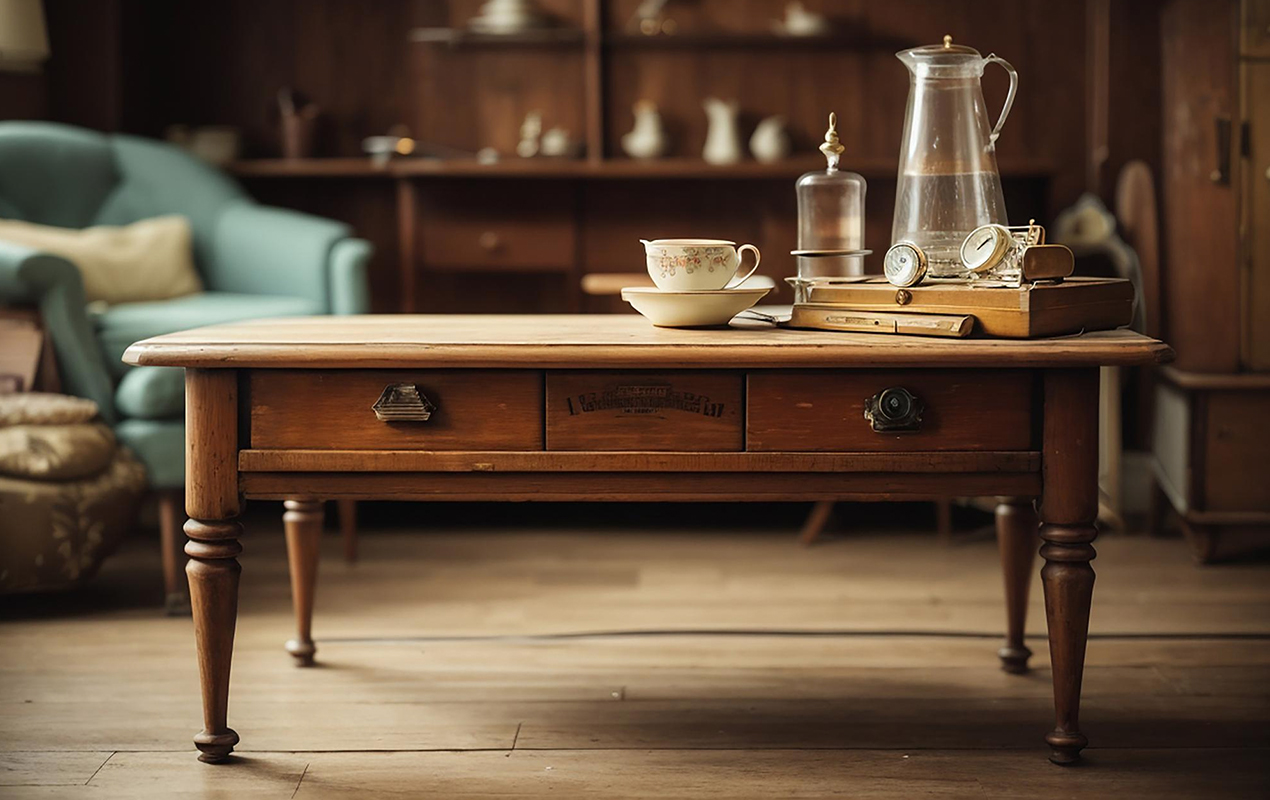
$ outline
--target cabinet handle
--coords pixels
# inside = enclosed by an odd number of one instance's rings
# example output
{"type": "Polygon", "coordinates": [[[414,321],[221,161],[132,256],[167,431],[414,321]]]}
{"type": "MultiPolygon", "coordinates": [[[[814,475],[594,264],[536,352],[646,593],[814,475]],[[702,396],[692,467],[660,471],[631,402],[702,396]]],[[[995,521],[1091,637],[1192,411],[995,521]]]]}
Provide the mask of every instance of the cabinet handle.
{"type": "Polygon", "coordinates": [[[377,419],[384,422],[427,422],[438,408],[419,389],[415,384],[402,383],[387,385],[372,407],[377,419]]]}
{"type": "Polygon", "coordinates": [[[479,236],[478,241],[479,246],[488,252],[492,252],[500,248],[502,243],[501,238],[495,231],[485,231],[479,236]]]}
{"type": "Polygon", "coordinates": [[[870,423],[873,431],[880,433],[914,431],[919,431],[925,407],[921,400],[910,391],[902,387],[889,387],[872,396],[865,401],[864,416],[870,423]]]}
{"type": "Polygon", "coordinates": [[[1231,152],[1231,136],[1232,132],[1231,119],[1224,117],[1216,117],[1215,122],[1216,150],[1217,164],[1209,176],[1211,182],[1218,185],[1229,185],[1231,176],[1230,170],[1231,152]]]}

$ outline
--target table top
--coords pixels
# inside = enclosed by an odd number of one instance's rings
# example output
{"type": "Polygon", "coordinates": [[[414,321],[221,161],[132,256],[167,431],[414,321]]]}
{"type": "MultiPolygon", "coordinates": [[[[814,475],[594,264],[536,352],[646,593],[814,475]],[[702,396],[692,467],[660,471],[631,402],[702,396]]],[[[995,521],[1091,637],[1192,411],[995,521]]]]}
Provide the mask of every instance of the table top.
{"type": "Polygon", "coordinates": [[[123,359],[129,364],[209,368],[648,368],[923,367],[1066,367],[1165,363],[1173,359],[1173,350],[1163,343],[1127,330],[1102,331],[1042,340],[956,339],[878,334],[778,329],[764,323],[738,321],[726,329],[662,329],[632,315],[387,315],[300,317],[221,324],[146,339],[129,347],[123,359]]]}

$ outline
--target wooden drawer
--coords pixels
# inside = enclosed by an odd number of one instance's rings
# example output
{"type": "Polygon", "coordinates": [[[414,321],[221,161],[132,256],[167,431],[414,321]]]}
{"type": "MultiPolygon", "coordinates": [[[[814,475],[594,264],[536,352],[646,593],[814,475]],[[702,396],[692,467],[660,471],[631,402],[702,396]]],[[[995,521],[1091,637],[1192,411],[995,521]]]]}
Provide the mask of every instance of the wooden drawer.
{"type": "Polygon", "coordinates": [[[981,451],[1034,449],[1032,409],[1036,403],[1017,403],[1018,396],[1035,397],[1032,373],[1018,370],[963,371],[953,370],[863,370],[859,371],[773,371],[749,373],[747,391],[747,449],[753,451],[981,451]],[[864,415],[866,400],[888,387],[905,387],[925,406],[918,431],[876,433],[864,415]]]}
{"type": "Polygon", "coordinates": [[[692,371],[632,372],[598,371],[563,371],[547,373],[546,449],[550,450],[643,451],[741,451],[744,447],[742,414],[744,375],[734,372],[692,371]]]}
{"type": "Polygon", "coordinates": [[[546,182],[535,182],[533,186],[474,181],[457,183],[443,183],[428,187],[422,197],[419,240],[423,263],[434,269],[473,268],[501,270],[568,270],[574,266],[577,243],[572,196],[567,188],[546,182]]]}
{"type": "Polygon", "coordinates": [[[1213,512],[1270,512],[1270,495],[1265,458],[1266,447],[1270,439],[1270,395],[1263,391],[1215,391],[1202,395],[1204,451],[1202,458],[1198,459],[1204,496],[1198,504],[1199,510],[1213,512]]]}
{"type": "Polygon", "coordinates": [[[472,370],[261,370],[250,373],[251,406],[250,437],[252,448],[411,450],[542,450],[543,395],[542,374],[535,371],[472,370]],[[372,408],[387,385],[412,383],[437,407],[426,422],[380,422],[372,408]]]}

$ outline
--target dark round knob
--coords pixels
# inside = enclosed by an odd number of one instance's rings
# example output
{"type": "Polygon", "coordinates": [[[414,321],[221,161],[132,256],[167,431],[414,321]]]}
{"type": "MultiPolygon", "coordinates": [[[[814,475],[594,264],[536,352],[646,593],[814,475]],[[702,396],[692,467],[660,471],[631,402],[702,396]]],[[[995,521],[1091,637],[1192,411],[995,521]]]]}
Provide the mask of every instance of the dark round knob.
{"type": "Polygon", "coordinates": [[[921,401],[910,391],[902,387],[888,387],[867,400],[865,406],[865,416],[870,422],[875,431],[894,431],[915,430],[919,428],[924,407],[921,401]]]}

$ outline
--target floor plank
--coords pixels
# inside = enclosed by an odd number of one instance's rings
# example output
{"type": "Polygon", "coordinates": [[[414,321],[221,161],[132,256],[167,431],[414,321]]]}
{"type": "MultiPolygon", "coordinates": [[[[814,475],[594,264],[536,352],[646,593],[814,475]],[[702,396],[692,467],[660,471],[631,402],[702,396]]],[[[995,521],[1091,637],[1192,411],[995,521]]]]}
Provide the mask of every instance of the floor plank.
{"type": "Polygon", "coordinates": [[[995,545],[975,536],[944,547],[927,535],[898,531],[853,535],[801,549],[788,537],[753,532],[474,530],[419,535],[365,531],[360,564],[343,564],[336,537],[326,537],[317,604],[318,669],[296,670],[280,647],[292,630],[283,546],[275,517],[250,518],[229,718],[244,739],[234,763],[217,767],[195,761],[189,742],[201,719],[190,621],[159,616],[155,551],[133,543],[82,593],[43,600],[5,600],[0,613],[0,797],[298,797],[444,796],[771,797],[1267,796],[1270,782],[1270,564],[1195,568],[1182,542],[1111,536],[1101,542],[1081,721],[1093,744],[1086,767],[1064,771],[1046,763],[1041,737],[1053,719],[1039,580],[1034,583],[1030,623],[1034,671],[1021,677],[1001,673],[994,658],[1003,619],[995,545]]]}
{"type": "MultiPolygon", "coordinates": [[[[0,752],[0,787],[85,785],[112,755],[110,751],[67,752],[31,751],[0,752]]],[[[0,791],[0,797],[7,792],[0,791]]]]}

